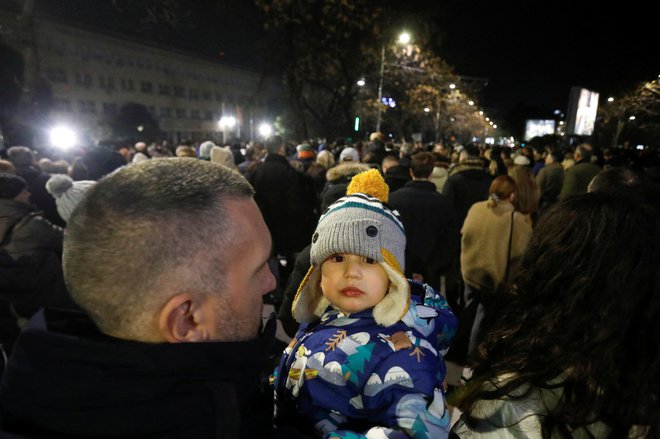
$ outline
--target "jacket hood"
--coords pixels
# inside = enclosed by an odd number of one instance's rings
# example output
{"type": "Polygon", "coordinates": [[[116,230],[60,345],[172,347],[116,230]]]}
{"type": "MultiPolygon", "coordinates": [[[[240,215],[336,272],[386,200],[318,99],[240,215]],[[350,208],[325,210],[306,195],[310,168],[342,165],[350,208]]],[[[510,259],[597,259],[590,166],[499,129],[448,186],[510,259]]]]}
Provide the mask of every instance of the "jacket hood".
{"type": "Polygon", "coordinates": [[[367,171],[371,168],[367,164],[361,163],[343,163],[329,169],[326,173],[326,177],[327,181],[333,181],[345,178],[349,179],[361,172],[367,171]]]}

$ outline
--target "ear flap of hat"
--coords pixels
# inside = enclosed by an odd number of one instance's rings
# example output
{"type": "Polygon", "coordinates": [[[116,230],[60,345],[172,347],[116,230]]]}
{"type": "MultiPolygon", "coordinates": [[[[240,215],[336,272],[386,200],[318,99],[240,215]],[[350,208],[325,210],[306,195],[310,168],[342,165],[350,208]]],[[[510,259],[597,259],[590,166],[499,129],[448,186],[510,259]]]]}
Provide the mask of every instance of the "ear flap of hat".
{"type": "Polygon", "coordinates": [[[324,297],[320,286],[321,274],[321,269],[311,266],[301,284],[294,299],[292,306],[292,312],[294,319],[300,323],[308,322],[313,320],[317,317],[321,316],[329,304],[328,300],[324,297]]]}
{"type": "Polygon", "coordinates": [[[401,271],[400,267],[395,257],[385,249],[381,249],[383,255],[385,260],[381,264],[387,273],[391,283],[389,290],[385,297],[374,307],[373,314],[374,320],[379,324],[386,327],[394,324],[403,318],[409,307],[410,303],[410,287],[407,280],[401,271]]]}

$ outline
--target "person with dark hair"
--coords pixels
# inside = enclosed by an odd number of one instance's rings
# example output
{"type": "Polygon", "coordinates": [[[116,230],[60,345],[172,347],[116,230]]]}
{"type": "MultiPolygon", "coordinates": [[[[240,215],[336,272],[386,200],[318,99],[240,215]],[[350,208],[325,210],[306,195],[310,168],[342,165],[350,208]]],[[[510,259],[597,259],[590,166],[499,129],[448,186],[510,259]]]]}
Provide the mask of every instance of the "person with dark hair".
{"type": "Polygon", "coordinates": [[[562,188],[564,176],[564,170],[562,166],[563,154],[558,148],[548,148],[545,157],[545,166],[541,168],[535,178],[537,184],[540,191],[539,209],[541,214],[557,202],[560,193],[562,188]]]}
{"type": "Polygon", "coordinates": [[[658,323],[660,316],[660,216],[657,210],[629,199],[588,192],[562,201],[541,217],[522,260],[509,294],[503,296],[497,319],[476,352],[472,378],[456,402],[463,415],[453,428],[453,437],[466,438],[524,437],[529,438],[619,438],[642,437],[656,438],[660,436],[660,359],[658,323]]]}
{"type": "Polygon", "coordinates": [[[381,165],[381,170],[391,193],[393,193],[403,187],[408,182],[411,180],[410,171],[410,167],[402,164],[401,163],[400,159],[393,155],[388,155],[383,158],[381,165]]]}
{"type": "Polygon", "coordinates": [[[659,205],[659,195],[645,174],[634,170],[628,167],[608,167],[599,172],[590,182],[588,188],[588,192],[599,193],[606,193],[615,196],[625,198],[632,198],[638,201],[659,205]]]}
{"type": "Polygon", "coordinates": [[[406,266],[406,277],[415,278],[419,276],[436,290],[440,290],[441,278],[454,263],[458,254],[459,232],[455,213],[445,196],[437,192],[436,187],[429,179],[434,169],[435,158],[431,152],[418,152],[412,156],[410,172],[411,180],[390,195],[390,204],[399,212],[406,231],[407,246],[405,250],[406,266]]]}
{"type": "Polygon", "coordinates": [[[23,178],[27,183],[30,195],[29,202],[34,205],[43,212],[43,216],[54,225],[63,227],[65,223],[58,213],[54,199],[47,191],[45,186],[50,176],[41,169],[38,165],[31,149],[24,146],[13,146],[8,149],[8,155],[9,159],[15,167],[15,173],[23,178]]]}
{"type": "Polygon", "coordinates": [[[279,307],[280,296],[294,263],[296,254],[306,246],[311,235],[318,217],[316,209],[317,199],[313,181],[311,177],[295,170],[287,158],[285,143],[281,136],[276,135],[268,138],[265,145],[268,153],[264,161],[257,166],[253,173],[249,176],[249,180],[255,190],[255,200],[258,205],[271,234],[273,241],[273,257],[285,261],[285,265],[278,265],[280,269],[278,291],[274,299],[276,307],[279,307]]]}
{"type": "MultiPolygon", "coordinates": [[[[487,199],[490,185],[494,177],[488,173],[485,162],[479,156],[479,147],[474,144],[468,144],[459,152],[459,164],[451,170],[443,188],[442,193],[453,208],[456,216],[457,225],[460,231],[469,210],[473,204],[487,199]]],[[[454,259],[458,261],[449,271],[446,277],[446,291],[448,302],[454,309],[458,310],[462,308],[461,300],[464,290],[461,274],[459,249],[461,241],[457,241],[455,245],[457,252],[454,259]]],[[[447,358],[453,362],[463,362],[462,358],[455,358],[456,350],[452,349],[449,353],[447,358]]]]}
{"type": "Polygon", "coordinates": [[[242,175],[217,163],[187,158],[169,158],[135,163],[106,176],[89,189],[68,220],[63,253],[64,276],[71,295],[84,312],[68,312],[52,310],[37,313],[22,331],[0,383],[0,416],[2,431],[33,437],[103,437],[268,438],[272,431],[272,394],[265,389],[265,377],[272,365],[269,354],[275,333],[275,320],[262,321],[262,297],[276,286],[268,264],[271,254],[270,233],[253,198],[254,190],[242,175]],[[192,223],[204,225],[192,230],[192,223]]]}
{"type": "Polygon", "coordinates": [[[2,255],[0,266],[0,297],[11,305],[13,314],[23,323],[42,307],[74,307],[65,288],[61,265],[63,229],[51,223],[28,202],[30,195],[27,183],[22,177],[7,173],[0,173],[0,251],[2,255]]]}

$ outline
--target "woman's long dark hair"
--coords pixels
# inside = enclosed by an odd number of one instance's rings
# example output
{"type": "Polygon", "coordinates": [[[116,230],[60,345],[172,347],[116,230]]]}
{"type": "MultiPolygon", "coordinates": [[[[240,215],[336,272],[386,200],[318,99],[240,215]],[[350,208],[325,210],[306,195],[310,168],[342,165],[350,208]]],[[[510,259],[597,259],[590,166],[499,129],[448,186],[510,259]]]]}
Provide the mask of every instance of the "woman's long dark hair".
{"type": "Polygon", "coordinates": [[[627,437],[634,425],[647,426],[646,437],[660,437],[660,275],[660,232],[658,211],[623,199],[601,194],[583,194],[560,203],[540,219],[513,282],[513,288],[497,319],[479,347],[473,362],[474,377],[460,397],[457,405],[465,414],[467,423],[476,402],[501,398],[531,387],[561,389],[559,403],[542,418],[543,437],[571,437],[571,431],[599,420],[610,428],[610,437],[627,437]],[[514,377],[497,386],[489,385],[506,373],[514,377]]]}

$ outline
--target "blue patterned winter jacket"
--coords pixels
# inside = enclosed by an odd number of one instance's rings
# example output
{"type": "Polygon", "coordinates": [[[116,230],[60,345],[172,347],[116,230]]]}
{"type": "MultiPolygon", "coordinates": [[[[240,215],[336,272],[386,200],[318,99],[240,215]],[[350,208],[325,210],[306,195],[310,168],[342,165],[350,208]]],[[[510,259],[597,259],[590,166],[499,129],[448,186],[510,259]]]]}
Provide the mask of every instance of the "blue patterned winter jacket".
{"type": "Polygon", "coordinates": [[[327,438],[349,437],[356,438],[371,436],[386,437],[443,438],[448,436],[450,418],[445,406],[442,385],[446,370],[443,358],[457,329],[457,320],[444,298],[427,285],[411,282],[411,300],[409,308],[403,319],[390,327],[379,326],[373,319],[372,310],[346,315],[329,306],[319,321],[302,325],[291,343],[285,350],[274,375],[276,407],[275,424],[292,424],[327,438]]]}

